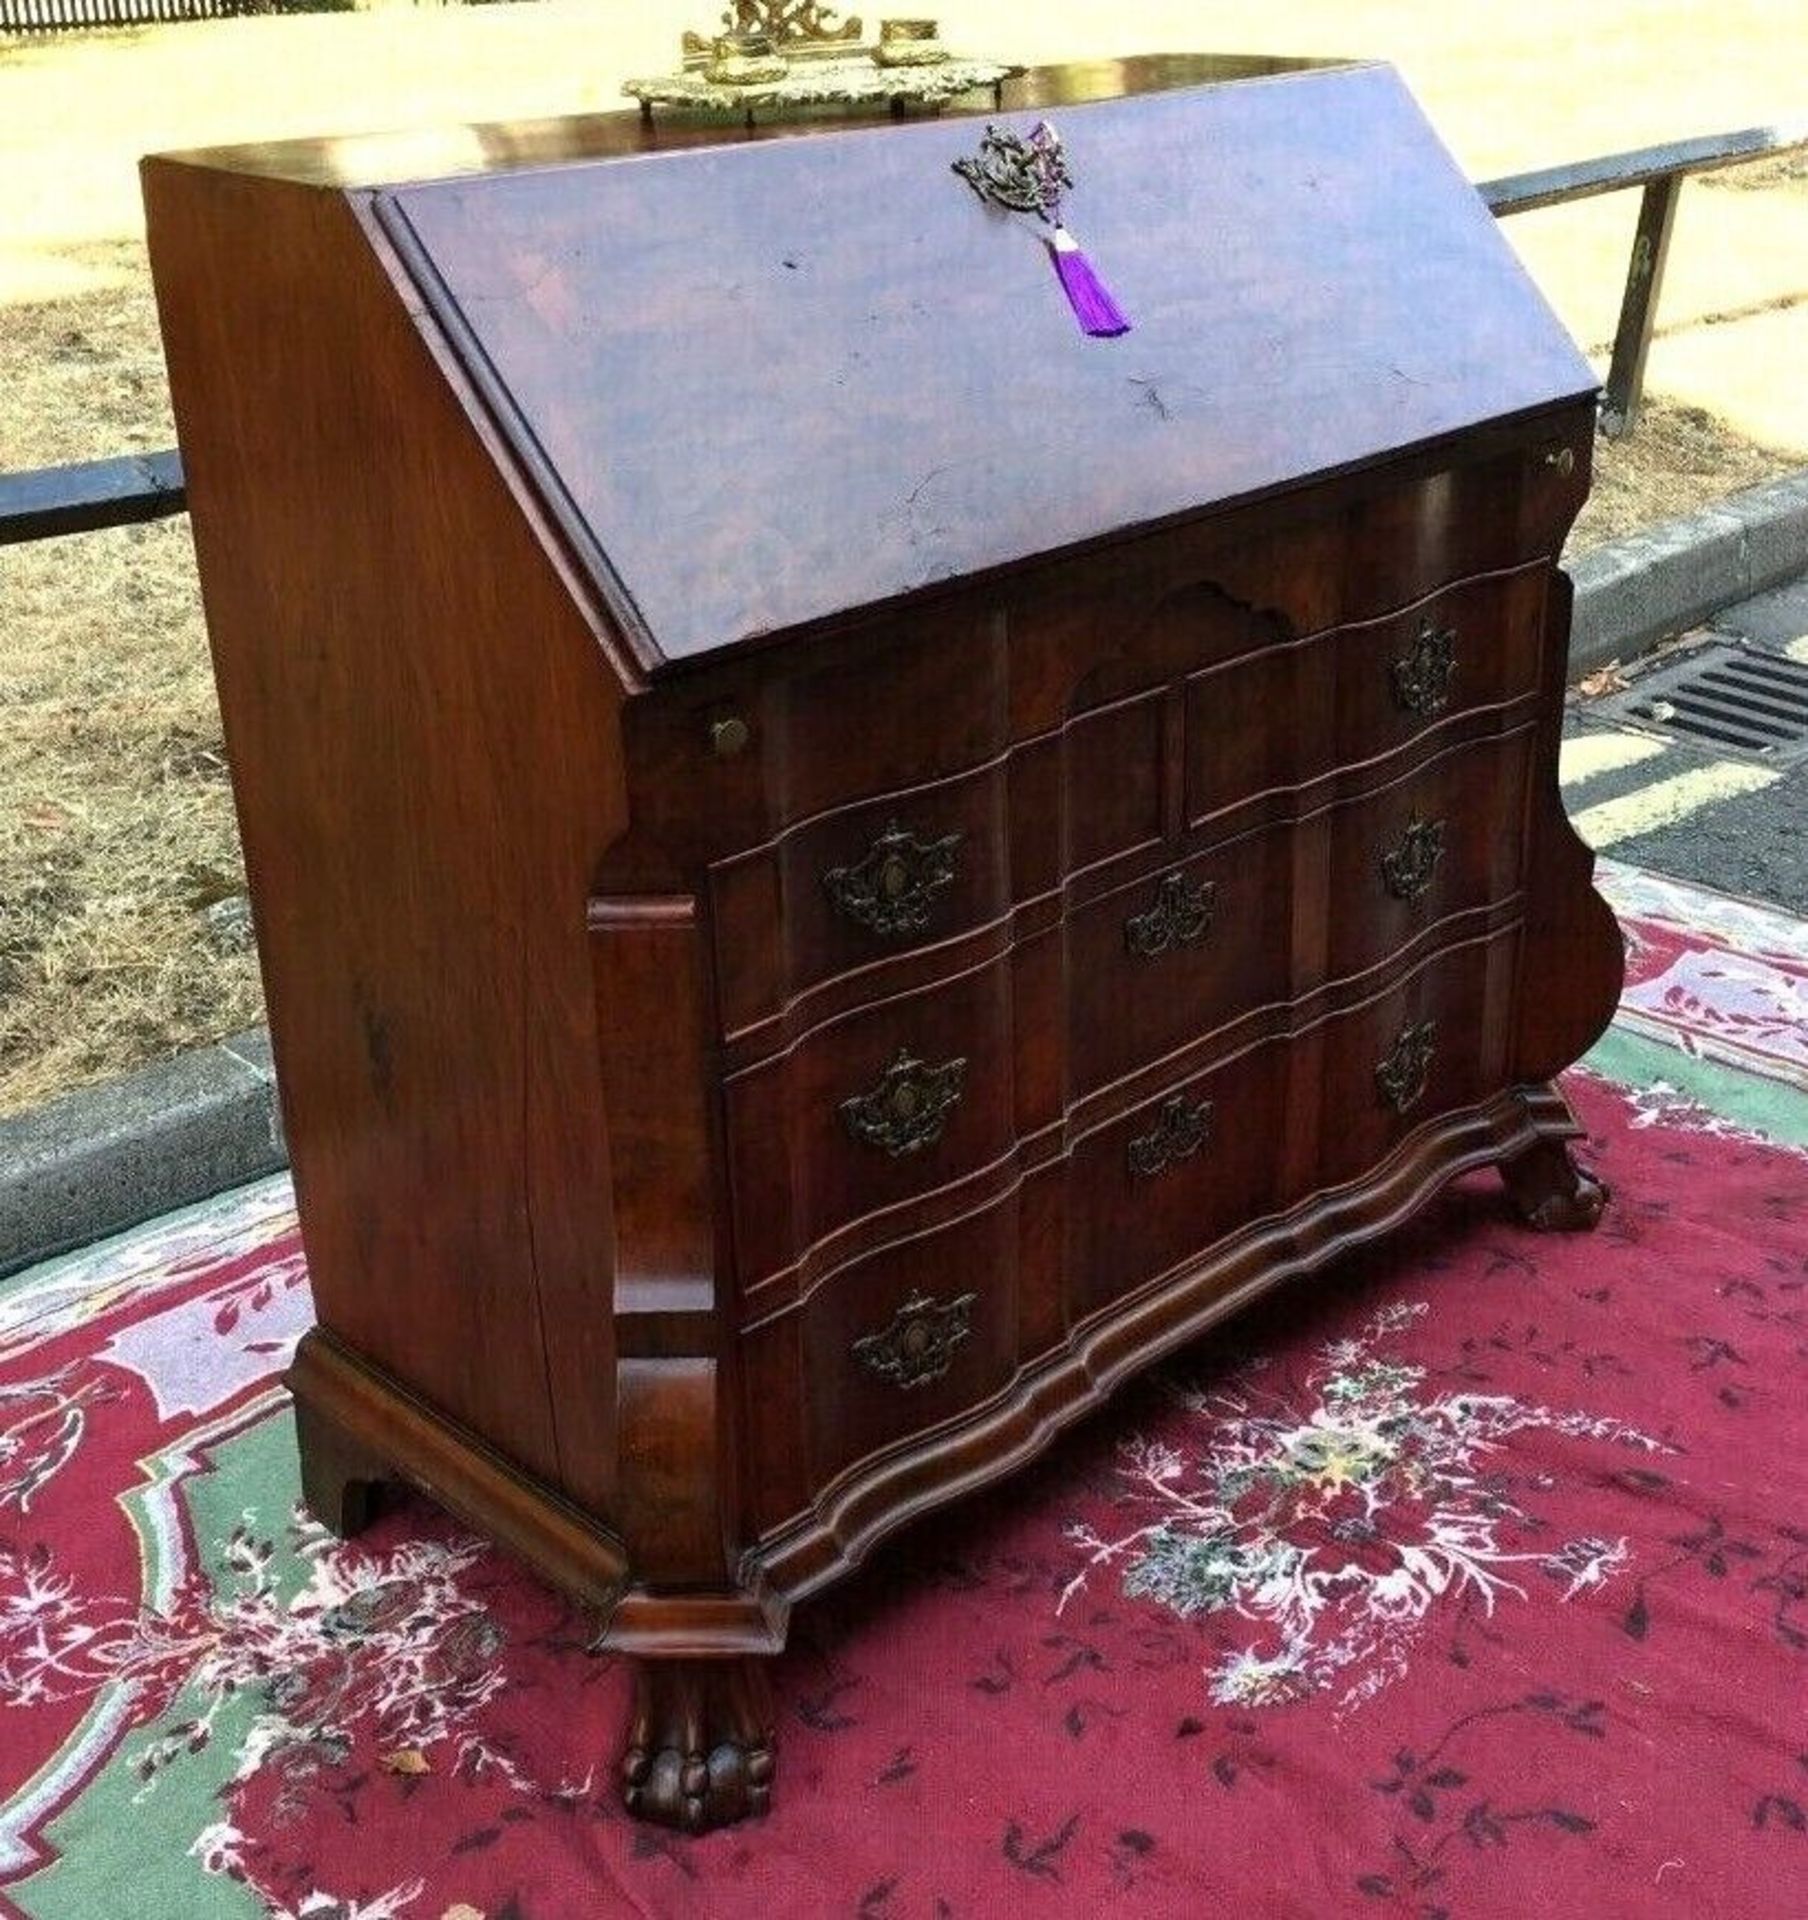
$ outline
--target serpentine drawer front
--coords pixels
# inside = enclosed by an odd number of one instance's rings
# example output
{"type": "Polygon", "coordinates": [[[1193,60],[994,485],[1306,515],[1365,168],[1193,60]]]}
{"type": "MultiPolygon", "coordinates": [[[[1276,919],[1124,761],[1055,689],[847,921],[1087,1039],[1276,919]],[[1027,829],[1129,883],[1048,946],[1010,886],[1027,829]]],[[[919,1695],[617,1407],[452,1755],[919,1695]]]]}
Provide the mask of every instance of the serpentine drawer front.
{"type": "Polygon", "coordinates": [[[695,1831],[764,1810],[776,1760],[762,1673],[798,1606],[903,1523],[1021,1465],[1121,1382],[1271,1285],[1338,1285],[1339,1263],[1463,1170],[1493,1161],[1537,1225],[1590,1225],[1604,1196],[1567,1158],[1574,1124],[1552,1080],[1590,1045],[1615,1004],[1621,949],[1556,786],[1570,598],[1557,558],[1588,487],[1595,384],[1441,143],[1386,67],[1165,56],[1027,73],[915,123],[784,130],[607,115],[461,135],[444,174],[409,180],[420,146],[336,140],[146,162],[148,232],[317,1314],[290,1371],[308,1505],[350,1533],[383,1479],[420,1486],[593,1609],[597,1641],[636,1662],[623,1797],[635,1815],[695,1831]],[[983,204],[960,173],[990,123],[1022,137],[1048,112],[1129,332],[1089,336],[1020,219],[983,204]]]}

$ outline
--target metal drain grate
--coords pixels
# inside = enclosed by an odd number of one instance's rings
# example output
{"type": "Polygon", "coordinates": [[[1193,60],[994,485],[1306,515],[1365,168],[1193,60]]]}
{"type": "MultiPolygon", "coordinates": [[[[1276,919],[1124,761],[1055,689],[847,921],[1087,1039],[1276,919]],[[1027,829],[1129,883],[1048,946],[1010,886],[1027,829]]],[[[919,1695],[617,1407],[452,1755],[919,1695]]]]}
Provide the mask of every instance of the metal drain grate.
{"type": "Polygon", "coordinates": [[[1808,664],[1732,641],[1716,641],[1690,651],[1686,657],[1637,678],[1627,690],[1594,704],[1591,711],[1700,743],[1719,752],[1758,757],[1771,764],[1808,754],[1808,664]]]}

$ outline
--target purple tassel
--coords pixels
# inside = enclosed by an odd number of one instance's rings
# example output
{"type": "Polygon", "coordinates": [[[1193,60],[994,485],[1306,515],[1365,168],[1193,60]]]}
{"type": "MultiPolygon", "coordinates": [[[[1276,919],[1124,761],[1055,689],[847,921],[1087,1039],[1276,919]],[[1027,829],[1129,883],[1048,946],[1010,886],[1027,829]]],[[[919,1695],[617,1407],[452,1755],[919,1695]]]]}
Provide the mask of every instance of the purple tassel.
{"type": "Polygon", "coordinates": [[[1130,330],[1130,323],[1095,272],[1083,250],[1063,226],[1057,225],[1048,242],[1055,268],[1071,306],[1085,334],[1095,337],[1115,337],[1130,330]]]}

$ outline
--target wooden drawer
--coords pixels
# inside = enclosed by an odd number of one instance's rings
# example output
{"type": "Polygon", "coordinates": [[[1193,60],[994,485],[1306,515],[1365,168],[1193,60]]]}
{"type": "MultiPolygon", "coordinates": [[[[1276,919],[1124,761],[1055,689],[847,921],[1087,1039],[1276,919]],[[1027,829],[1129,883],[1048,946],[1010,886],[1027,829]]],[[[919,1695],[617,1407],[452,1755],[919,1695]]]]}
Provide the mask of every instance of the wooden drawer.
{"type": "Polygon", "coordinates": [[[1540,565],[1466,583],[1385,619],[1344,627],[1301,641],[1278,644],[1193,676],[1187,687],[1186,815],[1194,827],[1262,794],[1309,784],[1338,768],[1377,760],[1458,716],[1532,696],[1539,687],[1548,568],[1540,565]]]}
{"type": "Polygon", "coordinates": [[[1323,979],[1334,982],[1364,972],[1418,941],[1444,919],[1511,898],[1523,883],[1524,802],[1535,732],[1529,725],[1500,740],[1485,740],[1445,752],[1362,801],[1333,809],[1314,824],[1327,842],[1323,979]]]}
{"type": "Polygon", "coordinates": [[[759,1284],[855,1219],[926,1196],[997,1160],[1011,1149],[1015,1136],[1011,968],[1007,956],[933,986],[904,994],[819,1026],[781,1054],[724,1082],[726,1139],[737,1265],[744,1290],[759,1284]]]}
{"type": "Polygon", "coordinates": [[[1019,1208],[1015,1192],[944,1227],[890,1244],[840,1270],[798,1305],[751,1328],[740,1339],[750,1416],[745,1429],[751,1456],[747,1480],[763,1531],[791,1516],[807,1488],[820,1489],[848,1467],[881,1449],[910,1439],[975,1406],[1006,1385],[1015,1370],[1018,1320],[1019,1208]],[[798,1462],[808,1462],[801,1485],[798,1462]]]}
{"type": "Polygon", "coordinates": [[[1433,955],[1390,988],[1317,1032],[1316,1078],[1321,1090],[1317,1186],[1328,1189],[1358,1178],[1377,1166],[1414,1127],[1483,1098],[1503,1086],[1520,930],[1516,927],[1433,955]]]}
{"type": "Polygon", "coordinates": [[[1444,919],[1510,899],[1521,883],[1523,801],[1534,734],[1528,726],[1502,740],[1476,741],[1428,760],[1379,791],[1247,834],[1099,896],[1071,913],[1066,932],[1071,1002],[1070,1071],[1075,1094],[1087,1094],[1156,1061],[1255,1009],[1308,994],[1369,969],[1427,936],[1444,919]]]}
{"type": "Polygon", "coordinates": [[[1241,1226],[1264,1216],[1293,1196],[1284,1191],[1285,1168],[1278,1137],[1286,1104],[1286,1040],[1265,1040],[1181,1082],[1077,1140],[1069,1156],[1068,1297],[1076,1320],[1148,1282],[1241,1226]]]}
{"type": "Polygon", "coordinates": [[[1066,928],[1070,1079],[1074,1095],[1089,1093],[1196,1040],[1245,1011],[1290,997],[1296,864],[1288,829],[1281,827],[1253,833],[1112,890],[1070,913],[1066,928]]]}
{"type": "Polygon", "coordinates": [[[883,995],[889,963],[1000,918],[1010,906],[1005,767],[998,762],[955,779],[922,785],[818,817],[785,833],[774,843],[719,865],[710,873],[718,1000],[724,1031],[731,1036],[780,1011],[827,980],[868,969],[874,976],[859,998],[883,995]]]}
{"type": "Polygon", "coordinates": [[[1068,1293],[1074,1316],[1083,1316],[1209,1249],[1220,1238],[1372,1170],[1422,1121],[1484,1099],[1502,1084],[1519,928],[1436,953],[1375,997],[1298,1032],[1274,1034],[1171,1086],[1076,1141],[1070,1155],[1068,1293]]]}
{"type": "Polygon", "coordinates": [[[875,621],[797,650],[779,671],[744,664],[688,675],[628,705],[623,723],[631,801],[629,831],[611,851],[607,890],[672,885],[673,873],[759,847],[794,827],[839,808],[940,781],[998,760],[1009,744],[1007,652],[1001,623],[988,600],[975,594],[910,618],[875,621]],[[642,870],[656,859],[660,873],[642,870]]]}

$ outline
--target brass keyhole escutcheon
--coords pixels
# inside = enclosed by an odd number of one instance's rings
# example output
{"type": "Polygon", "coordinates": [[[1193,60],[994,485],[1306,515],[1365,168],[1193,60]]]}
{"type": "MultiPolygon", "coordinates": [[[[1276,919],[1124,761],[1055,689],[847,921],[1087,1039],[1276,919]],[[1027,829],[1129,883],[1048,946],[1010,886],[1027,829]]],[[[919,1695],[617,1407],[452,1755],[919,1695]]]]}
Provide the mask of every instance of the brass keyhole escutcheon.
{"type": "Polygon", "coordinates": [[[716,756],[724,759],[736,757],[746,749],[750,739],[750,730],[746,721],[737,714],[715,719],[708,730],[712,749],[716,756]]]}
{"type": "Polygon", "coordinates": [[[960,1056],[932,1066],[905,1048],[900,1049],[874,1086],[839,1103],[844,1127],[857,1142],[879,1148],[892,1157],[913,1153],[940,1140],[948,1118],[962,1097],[967,1061],[960,1056]]]}
{"type": "Polygon", "coordinates": [[[970,1336],[972,1311],[979,1297],[972,1291],[946,1302],[918,1292],[898,1307],[887,1327],[854,1340],[851,1350],[854,1357],[875,1374],[906,1390],[926,1385],[948,1374],[955,1352],[970,1336]]]}
{"type": "Polygon", "coordinates": [[[936,900],[955,883],[957,854],[962,837],[958,832],[925,840],[893,819],[857,862],[828,869],[822,879],[835,910],[868,932],[889,939],[907,938],[928,928],[936,900]]]}

